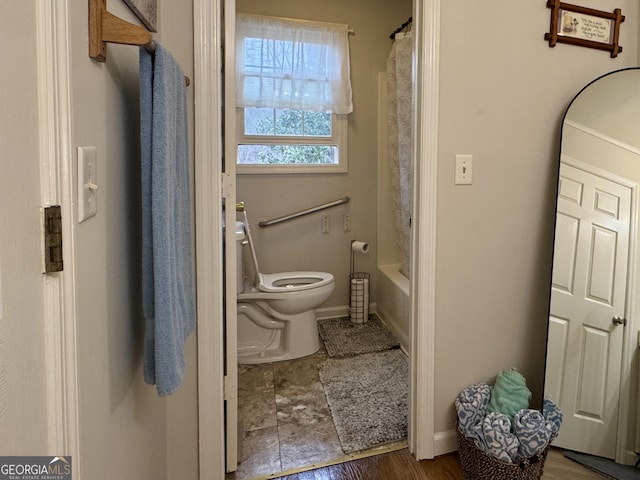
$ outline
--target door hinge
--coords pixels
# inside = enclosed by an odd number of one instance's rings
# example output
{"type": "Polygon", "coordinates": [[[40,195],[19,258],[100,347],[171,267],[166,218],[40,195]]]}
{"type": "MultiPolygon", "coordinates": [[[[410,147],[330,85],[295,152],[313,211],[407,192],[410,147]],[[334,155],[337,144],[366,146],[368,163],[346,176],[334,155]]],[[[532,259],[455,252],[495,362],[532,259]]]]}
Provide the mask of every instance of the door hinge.
{"type": "Polygon", "coordinates": [[[62,240],[62,229],[61,206],[50,206],[44,208],[43,220],[44,246],[44,269],[45,273],[50,273],[63,271],[62,240]]]}
{"type": "Polygon", "coordinates": [[[232,399],[237,398],[237,377],[230,376],[225,374],[224,379],[224,384],[223,388],[224,388],[223,396],[225,401],[228,401],[232,399]]]}
{"type": "Polygon", "coordinates": [[[222,173],[222,183],[221,188],[222,198],[227,199],[235,197],[235,176],[227,173],[222,173]]]}

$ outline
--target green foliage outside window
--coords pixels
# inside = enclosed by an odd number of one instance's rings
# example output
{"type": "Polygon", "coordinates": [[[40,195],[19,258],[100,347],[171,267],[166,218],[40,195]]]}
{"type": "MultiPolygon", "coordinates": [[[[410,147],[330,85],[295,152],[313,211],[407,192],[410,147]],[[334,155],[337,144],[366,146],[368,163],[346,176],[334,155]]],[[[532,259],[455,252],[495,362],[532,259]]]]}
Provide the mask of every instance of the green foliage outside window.
{"type": "MultiPolygon", "coordinates": [[[[245,113],[245,134],[275,138],[279,136],[300,137],[330,137],[332,129],[332,118],[331,113],[306,111],[291,109],[274,109],[270,108],[252,109],[246,108],[245,113]]],[[[337,149],[334,145],[285,143],[266,142],[262,144],[249,144],[239,145],[238,156],[240,164],[283,164],[287,165],[298,164],[337,164],[337,149]]]]}

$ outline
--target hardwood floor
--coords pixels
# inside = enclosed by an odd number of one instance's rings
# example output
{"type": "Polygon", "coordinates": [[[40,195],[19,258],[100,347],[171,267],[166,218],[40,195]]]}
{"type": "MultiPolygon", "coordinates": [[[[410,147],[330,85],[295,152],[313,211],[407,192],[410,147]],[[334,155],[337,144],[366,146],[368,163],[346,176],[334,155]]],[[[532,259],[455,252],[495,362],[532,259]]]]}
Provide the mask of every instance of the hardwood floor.
{"type": "Polygon", "coordinates": [[[545,466],[543,480],[570,480],[574,479],[595,480],[602,480],[604,477],[590,470],[583,467],[575,462],[567,459],[562,455],[562,451],[557,449],[552,448],[549,453],[545,466]]]}
{"type": "MultiPolygon", "coordinates": [[[[448,454],[433,460],[417,462],[408,450],[404,449],[389,453],[286,476],[278,478],[282,480],[464,480],[460,469],[460,465],[457,453],[448,454]]],[[[603,477],[563,457],[562,452],[553,448],[549,453],[545,466],[545,470],[542,480],[602,480],[603,477]]]]}

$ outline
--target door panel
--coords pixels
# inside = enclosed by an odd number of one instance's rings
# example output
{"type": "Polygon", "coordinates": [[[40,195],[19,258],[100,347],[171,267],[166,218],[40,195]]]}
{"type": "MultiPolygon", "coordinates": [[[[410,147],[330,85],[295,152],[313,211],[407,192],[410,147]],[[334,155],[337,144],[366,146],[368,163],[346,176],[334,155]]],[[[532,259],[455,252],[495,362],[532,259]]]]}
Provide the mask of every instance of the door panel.
{"type": "Polygon", "coordinates": [[[37,126],[40,113],[38,101],[38,49],[36,24],[37,2],[25,0],[17,3],[1,2],[0,7],[0,35],[5,43],[0,80],[0,140],[2,155],[0,162],[0,217],[2,224],[0,231],[0,454],[7,455],[43,454],[49,451],[48,420],[47,403],[50,399],[47,389],[46,339],[43,289],[46,279],[42,272],[41,229],[40,151],[37,126]]]}
{"type": "Polygon", "coordinates": [[[623,336],[623,327],[612,323],[613,316],[625,316],[631,204],[631,188],[575,167],[561,163],[552,285],[545,395],[553,399],[564,413],[564,421],[556,445],[569,449],[609,458],[615,457],[623,336]]]}

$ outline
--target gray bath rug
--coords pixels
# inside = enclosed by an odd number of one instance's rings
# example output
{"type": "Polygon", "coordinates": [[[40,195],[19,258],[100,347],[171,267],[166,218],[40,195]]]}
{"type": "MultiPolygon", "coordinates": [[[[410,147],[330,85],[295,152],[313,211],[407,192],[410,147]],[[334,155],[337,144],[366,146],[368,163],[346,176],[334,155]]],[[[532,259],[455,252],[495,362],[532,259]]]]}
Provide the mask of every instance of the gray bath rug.
{"type": "Polygon", "coordinates": [[[343,358],[330,358],[321,364],[319,374],[342,448],[346,454],[364,450],[380,444],[403,440],[407,437],[408,385],[408,359],[400,348],[343,358]]]}
{"type": "Polygon", "coordinates": [[[354,324],[347,317],[320,319],[318,323],[319,334],[324,343],[329,357],[341,357],[386,350],[400,347],[398,342],[384,325],[377,315],[371,313],[367,322],[362,324],[354,324]]]}
{"type": "Polygon", "coordinates": [[[617,464],[611,460],[606,459],[590,455],[569,451],[565,451],[564,456],[594,471],[607,478],[615,480],[640,480],[640,470],[633,467],[617,464]]]}

